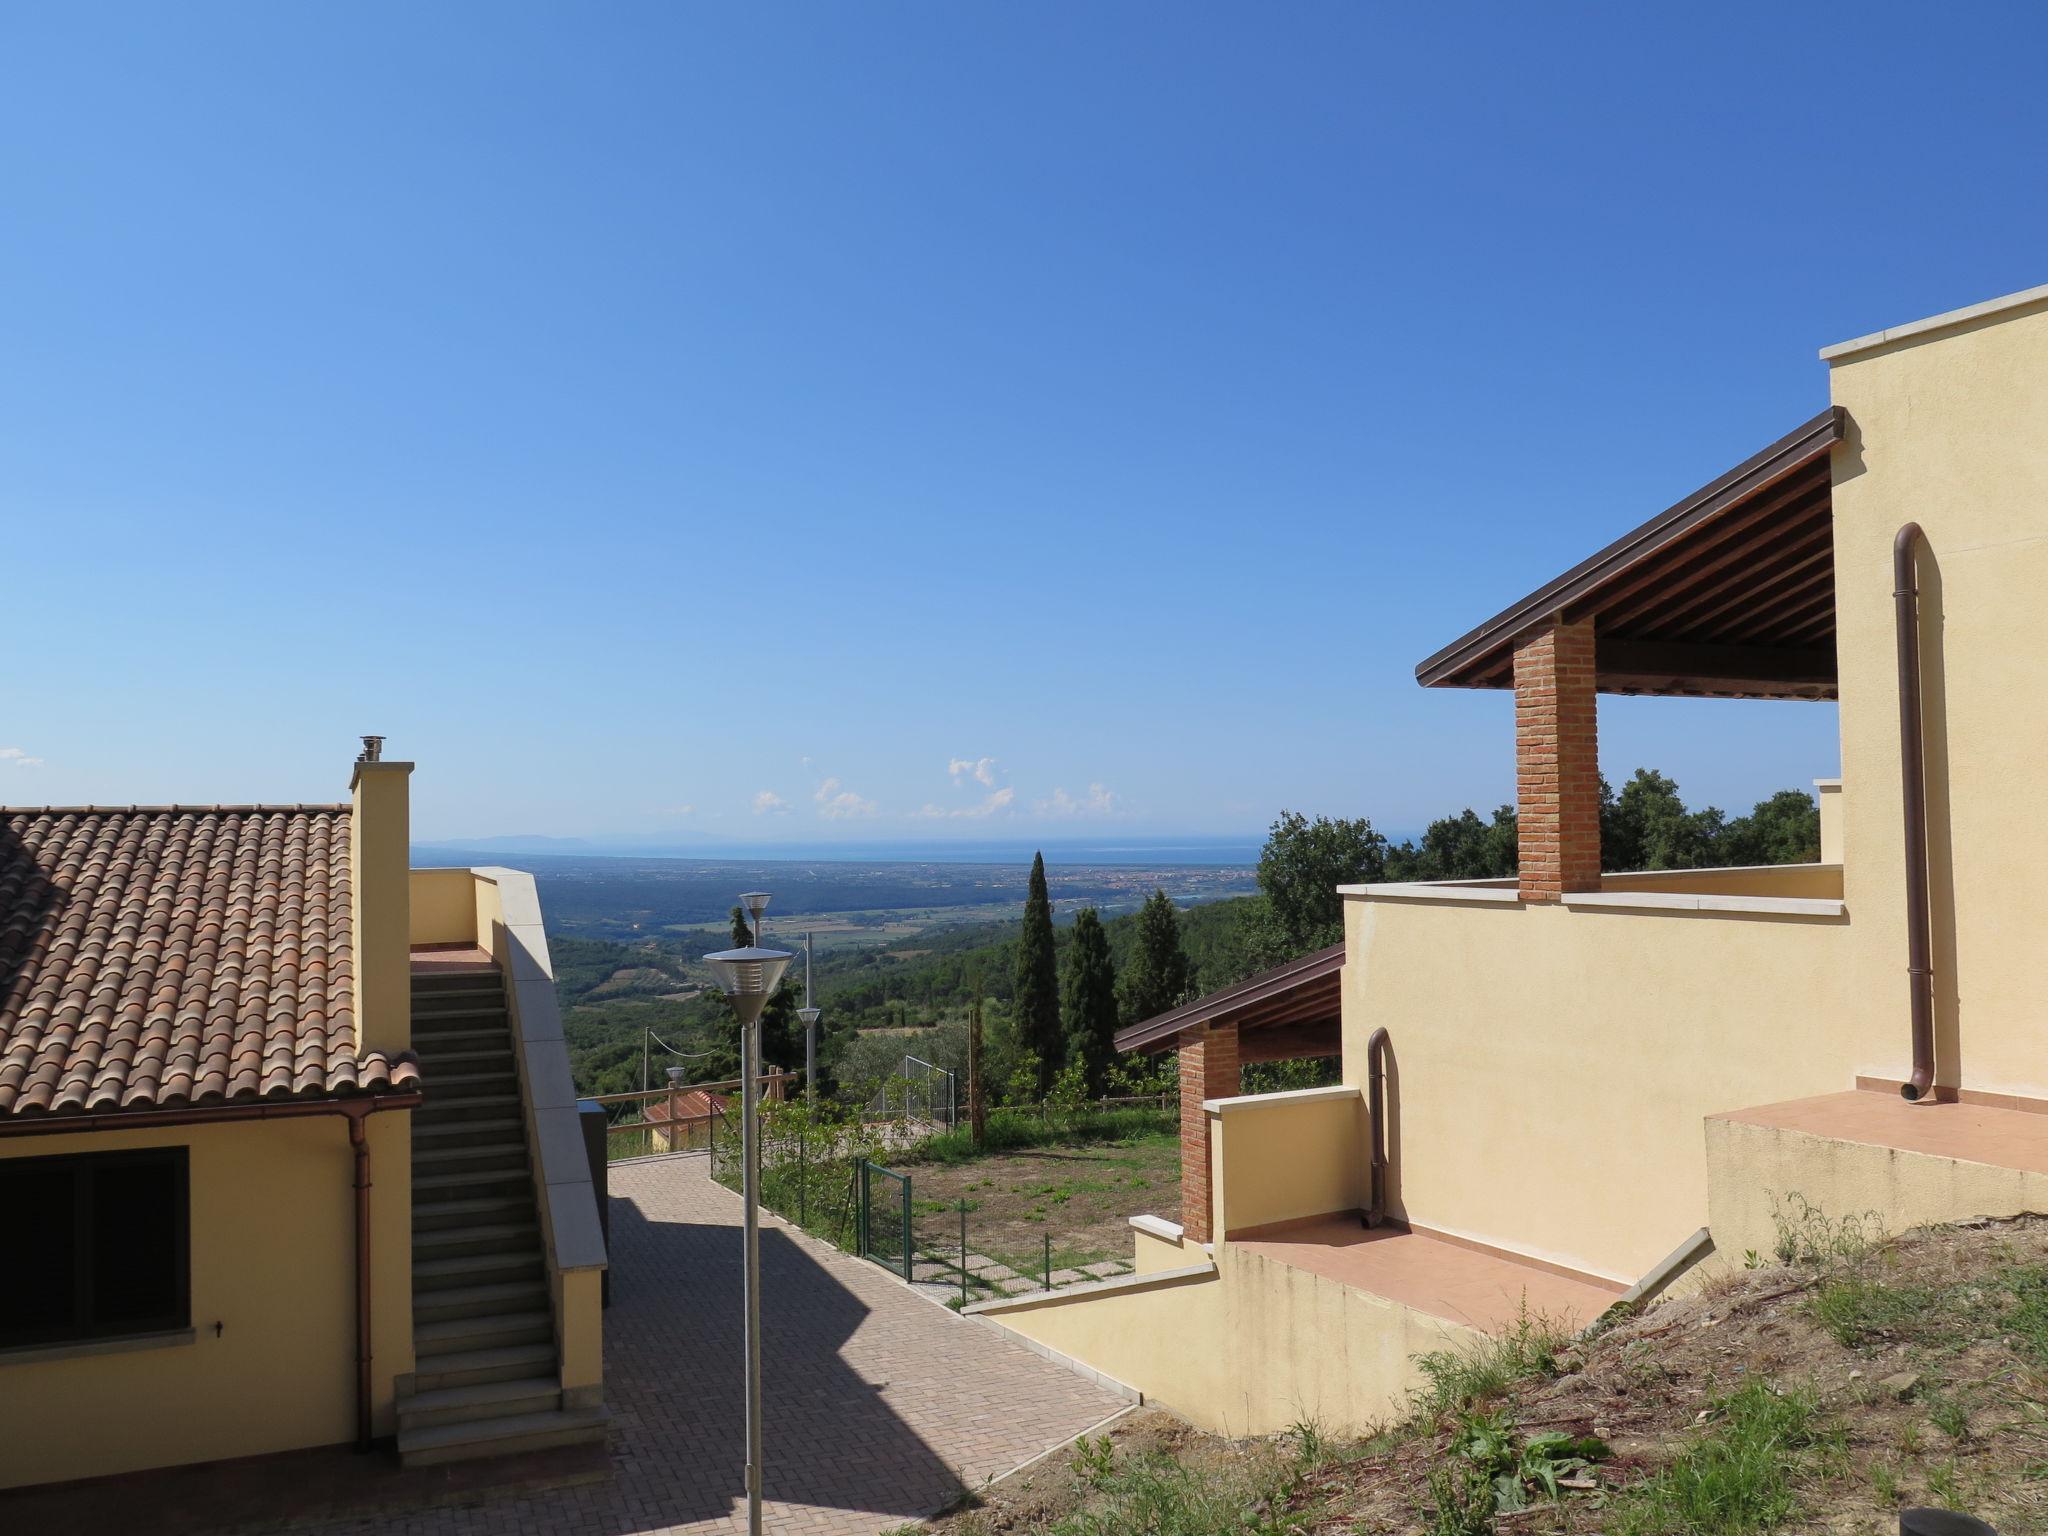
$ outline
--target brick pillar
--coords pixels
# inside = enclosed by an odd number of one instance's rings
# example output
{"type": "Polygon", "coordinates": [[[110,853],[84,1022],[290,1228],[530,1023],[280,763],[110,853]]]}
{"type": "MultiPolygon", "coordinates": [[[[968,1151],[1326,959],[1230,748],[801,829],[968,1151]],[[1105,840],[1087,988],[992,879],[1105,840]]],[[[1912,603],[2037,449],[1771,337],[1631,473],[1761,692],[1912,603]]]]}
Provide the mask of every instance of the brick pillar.
{"type": "Polygon", "coordinates": [[[1594,632],[1590,621],[1574,624],[1555,622],[1517,644],[1514,655],[1519,841],[1519,894],[1524,901],[1555,902],[1567,891],[1598,890],[1601,873],[1594,632]]]}
{"type": "Polygon", "coordinates": [[[1181,1217],[1184,1237],[1201,1243],[1213,1240],[1210,1148],[1205,1100],[1236,1096],[1240,1090],[1238,1033],[1235,1025],[1191,1029],[1178,1036],[1180,1095],[1181,1217]]]}

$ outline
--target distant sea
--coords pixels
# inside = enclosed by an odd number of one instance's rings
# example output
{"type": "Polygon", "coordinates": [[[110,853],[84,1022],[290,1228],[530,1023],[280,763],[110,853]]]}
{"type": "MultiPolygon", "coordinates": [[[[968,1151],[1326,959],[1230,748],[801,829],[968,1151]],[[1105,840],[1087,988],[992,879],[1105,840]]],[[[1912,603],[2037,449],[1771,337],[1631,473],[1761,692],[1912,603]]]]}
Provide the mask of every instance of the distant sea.
{"type": "Polygon", "coordinates": [[[1263,837],[997,841],[891,841],[832,843],[717,842],[689,846],[590,839],[515,836],[415,844],[415,859],[438,864],[480,862],[489,857],[556,858],[682,859],[700,862],[1027,864],[1041,850],[1050,864],[1105,866],[1249,866],[1257,864],[1263,837]]]}

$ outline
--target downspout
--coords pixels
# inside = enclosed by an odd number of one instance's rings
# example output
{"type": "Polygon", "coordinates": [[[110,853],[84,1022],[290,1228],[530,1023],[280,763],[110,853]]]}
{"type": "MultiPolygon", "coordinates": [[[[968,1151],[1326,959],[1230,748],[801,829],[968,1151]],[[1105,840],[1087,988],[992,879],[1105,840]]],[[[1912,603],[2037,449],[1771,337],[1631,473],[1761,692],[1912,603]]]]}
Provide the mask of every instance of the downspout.
{"type": "Polygon", "coordinates": [[[1900,1092],[1907,1101],[1921,1101],[1928,1093],[1934,1078],[1934,1041],[1927,850],[1927,816],[1923,745],[1919,622],[1915,547],[1923,532],[1917,523],[1909,522],[1897,530],[1893,553],[1895,614],[1905,848],[1904,863],[1907,912],[1912,1069],[1900,1092]]]}
{"type": "Polygon", "coordinates": [[[356,1347],[356,1400],[357,1448],[360,1453],[370,1451],[372,1440],[372,1362],[371,1169],[366,1127],[369,1108],[352,1106],[346,1111],[354,1168],[356,1347]]]}
{"type": "Polygon", "coordinates": [[[1369,1037],[1367,1048],[1368,1104],[1370,1148],[1370,1178],[1368,1207],[1364,1219],[1365,1228],[1376,1228],[1384,1222],[1386,1214],[1386,1140],[1384,1114],[1385,1057],[1389,1042],[1388,1030],[1380,1026],[1369,1037]]]}
{"type": "Polygon", "coordinates": [[[131,1131],[142,1129],[340,1114],[348,1118],[354,1170],[357,1449],[371,1449],[372,1403],[372,1296],[370,1250],[370,1156],[366,1131],[367,1117],[386,1110],[415,1109],[425,1100],[414,1090],[341,1101],[267,1103],[107,1114],[42,1116],[24,1122],[0,1124],[0,1138],[45,1135],[70,1135],[102,1130],[131,1131]]]}

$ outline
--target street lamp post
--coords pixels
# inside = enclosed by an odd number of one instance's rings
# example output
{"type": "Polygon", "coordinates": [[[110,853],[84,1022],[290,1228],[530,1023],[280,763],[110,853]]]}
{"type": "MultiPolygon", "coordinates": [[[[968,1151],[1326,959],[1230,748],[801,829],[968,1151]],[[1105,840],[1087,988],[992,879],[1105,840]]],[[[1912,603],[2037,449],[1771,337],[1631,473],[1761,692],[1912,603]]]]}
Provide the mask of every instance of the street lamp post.
{"type": "Polygon", "coordinates": [[[806,1062],[805,1091],[807,1104],[815,1105],[816,1048],[817,1044],[816,1027],[821,1010],[811,1004],[811,982],[812,935],[807,930],[804,937],[804,1006],[796,1011],[805,1028],[806,1044],[806,1062]]]}
{"type": "Polygon", "coordinates": [[[762,1530],[763,1430],[759,1232],[759,1185],[760,1175],[758,1094],[761,1074],[759,1019],[794,955],[760,946],[761,919],[769,898],[764,892],[741,897],[751,914],[755,944],[704,956],[705,962],[733,1010],[740,1027],[743,1152],[743,1275],[748,1524],[749,1536],[759,1536],[762,1530]]]}

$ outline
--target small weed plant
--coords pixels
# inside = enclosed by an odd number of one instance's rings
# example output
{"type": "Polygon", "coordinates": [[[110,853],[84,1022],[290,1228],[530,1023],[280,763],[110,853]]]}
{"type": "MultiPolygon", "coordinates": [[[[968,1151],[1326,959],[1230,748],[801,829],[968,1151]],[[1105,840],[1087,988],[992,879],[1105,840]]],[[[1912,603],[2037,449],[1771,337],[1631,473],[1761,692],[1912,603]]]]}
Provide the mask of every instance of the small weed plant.
{"type": "Polygon", "coordinates": [[[1882,1218],[1875,1210],[1834,1219],[1795,1190],[1783,1196],[1771,1195],[1775,1233],[1774,1255],[1782,1265],[1798,1264],[1828,1273],[1860,1264],[1886,1236],[1882,1218]]]}

